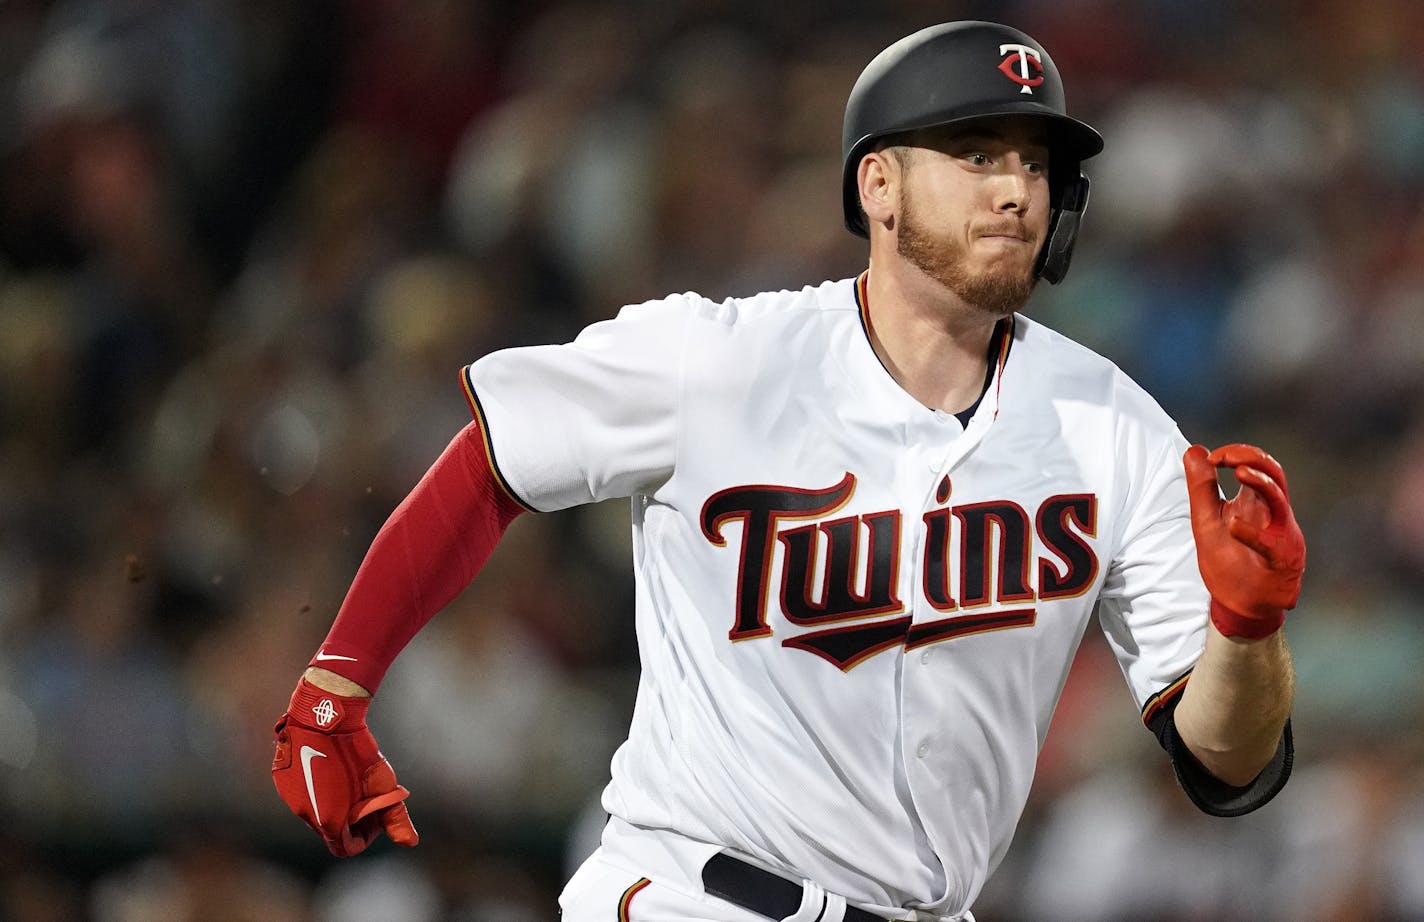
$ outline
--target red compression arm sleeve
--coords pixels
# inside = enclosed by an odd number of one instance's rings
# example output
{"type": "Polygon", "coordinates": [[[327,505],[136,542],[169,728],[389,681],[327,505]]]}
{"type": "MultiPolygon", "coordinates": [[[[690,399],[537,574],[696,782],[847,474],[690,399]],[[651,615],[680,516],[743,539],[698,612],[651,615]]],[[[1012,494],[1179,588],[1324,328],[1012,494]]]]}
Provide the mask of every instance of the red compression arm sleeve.
{"type": "Polygon", "coordinates": [[[525,507],[511,494],[498,475],[478,420],[463,428],[380,529],[357,572],[325,642],[310,663],[348,678],[374,694],[393,660],[423,626],[469,584],[487,560],[509,524],[525,507]]]}

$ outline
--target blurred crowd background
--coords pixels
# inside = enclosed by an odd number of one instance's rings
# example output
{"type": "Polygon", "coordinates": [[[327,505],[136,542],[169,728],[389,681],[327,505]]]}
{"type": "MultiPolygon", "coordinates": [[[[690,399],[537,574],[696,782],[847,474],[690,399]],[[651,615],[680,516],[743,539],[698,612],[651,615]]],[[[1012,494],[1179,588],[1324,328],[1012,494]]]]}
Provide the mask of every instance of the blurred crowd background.
{"type": "Polygon", "coordinates": [[[1046,44],[1067,80],[1070,108],[1105,134],[1107,151],[1087,165],[1094,197],[1068,282],[1037,294],[1030,313],[1111,357],[1158,396],[1193,441],[1262,443],[1283,461],[1311,551],[1303,602],[1287,623],[1299,670],[1295,780],[1269,807],[1235,822],[1203,817],[1180,795],[1106,648],[1090,630],[1042,759],[1040,779],[1012,851],[976,909],[980,920],[1424,920],[1424,116],[1424,5],[1408,0],[1013,0],[978,2],[828,0],[0,0],[0,920],[368,920],[549,922],[568,869],[591,848],[608,761],[627,725],[636,678],[626,508],[620,503],[518,520],[487,571],[397,660],[370,721],[407,787],[423,845],[338,863],[276,797],[269,780],[270,730],[380,523],[468,417],[456,371],[496,347],[563,340],[622,305],[689,289],[719,298],[855,275],[866,247],[841,227],[838,135],[844,98],[861,67],[890,40],[939,20],[983,17],[1017,25],[1046,44]]]}

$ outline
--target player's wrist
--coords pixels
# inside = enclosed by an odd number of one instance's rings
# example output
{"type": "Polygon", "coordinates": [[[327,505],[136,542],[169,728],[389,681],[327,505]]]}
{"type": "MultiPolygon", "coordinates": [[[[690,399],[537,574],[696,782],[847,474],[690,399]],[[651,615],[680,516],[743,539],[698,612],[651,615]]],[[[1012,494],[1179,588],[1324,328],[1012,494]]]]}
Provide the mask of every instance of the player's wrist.
{"type": "Polygon", "coordinates": [[[1210,602],[1209,610],[1210,620],[1220,634],[1228,638],[1249,641],[1262,640],[1278,632],[1283,626],[1285,619],[1285,609],[1254,610],[1251,614],[1244,614],[1226,605],[1213,596],[1210,602]]]}
{"type": "Polygon", "coordinates": [[[311,684],[329,693],[356,698],[368,698],[372,696],[370,691],[357,682],[345,676],[326,668],[315,666],[310,666],[303,672],[303,678],[311,684]]]}
{"type": "Polygon", "coordinates": [[[306,729],[326,734],[345,733],[363,730],[366,726],[366,716],[371,700],[369,696],[343,695],[321,687],[304,676],[299,682],[291,697],[287,713],[288,721],[306,729]]]}

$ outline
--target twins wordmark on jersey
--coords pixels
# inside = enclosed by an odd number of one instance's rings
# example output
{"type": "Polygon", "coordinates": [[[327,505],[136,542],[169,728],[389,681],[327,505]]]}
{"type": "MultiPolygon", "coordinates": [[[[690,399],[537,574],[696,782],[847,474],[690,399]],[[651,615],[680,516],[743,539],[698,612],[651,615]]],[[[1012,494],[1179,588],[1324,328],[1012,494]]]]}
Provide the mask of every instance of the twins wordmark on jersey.
{"type": "Polygon", "coordinates": [[[1037,617],[1035,602],[1080,596],[1092,585],[1100,566],[1092,541],[1096,534],[1097,497],[1090,493],[1055,494],[1042,500],[1032,512],[1011,498],[951,505],[952,481],[946,474],[937,485],[934,507],[910,523],[899,508],[840,516],[856,489],[857,477],[848,471],[839,482],[822,489],[760,484],[731,487],[717,492],[703,505],[700,520],[704,536],[716,547],[734,546],[724,533],[729,522],[741,523],[734,611],[728,637],[735,641],[772,637],[769,611],[774,603],[788,624],[806,629],[781,641],[782,646],[808,651],[845,670],[893,646],[908,650],[981,632],[1033,626],[1037,617]],[[909,542],[923,548],[918,564],[921,600],[948,617],[914,624],[899,593],[902,547],[909,542]],[[919,528],[918,541],[906,541],[904,528],[919,528]]]}

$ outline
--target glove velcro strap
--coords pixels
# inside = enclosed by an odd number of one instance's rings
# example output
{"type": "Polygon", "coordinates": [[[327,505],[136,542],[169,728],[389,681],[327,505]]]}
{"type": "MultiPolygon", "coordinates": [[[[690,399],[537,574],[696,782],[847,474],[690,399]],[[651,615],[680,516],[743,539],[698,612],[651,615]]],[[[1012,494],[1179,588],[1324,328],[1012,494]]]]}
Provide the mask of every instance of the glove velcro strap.
{"type": "Polygon", "coordinates": [[[1281,609],[1263,617],[1245,616],[1226,606],[1213,597],[1210,602],[1209,612],[1211,620],[1219,632],[1226,637],[1248,640],[1258,640],[1268,637],[1281,629],[1285,619],[1285,610],[1281,609]]]}
{"type": "Polygon", "coordinates": [[[366,724],[366,715],[371,699],[367,697],[353,697],[338,695],[319,688],[303,678],[294,691],[289,705],[288,714],[291,720],[305,727],[323,733],[350,732],[364,728],[366,724]]]}

